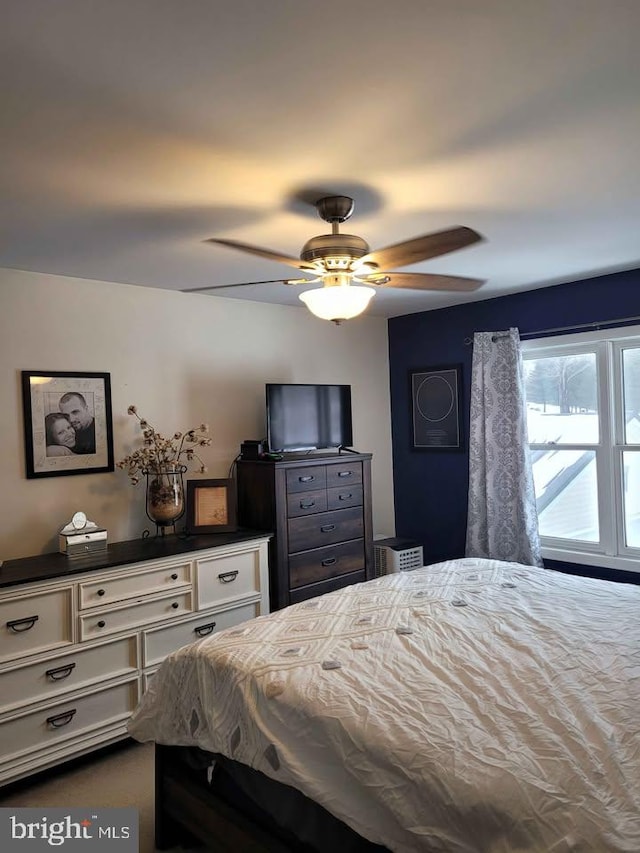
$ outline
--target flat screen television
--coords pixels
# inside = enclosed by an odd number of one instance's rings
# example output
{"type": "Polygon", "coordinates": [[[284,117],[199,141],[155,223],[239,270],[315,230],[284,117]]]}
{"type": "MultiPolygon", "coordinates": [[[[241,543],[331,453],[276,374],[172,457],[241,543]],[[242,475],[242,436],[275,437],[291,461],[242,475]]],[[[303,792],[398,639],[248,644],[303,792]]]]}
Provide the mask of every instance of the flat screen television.
{"type": "Polygon", "coordinates": [[[268,447],[271,452],[281,452],[350,447],[353,441],[352,430],[351,385],[287,384],[268,383],[266,387],[266,411],[268,447]]]}

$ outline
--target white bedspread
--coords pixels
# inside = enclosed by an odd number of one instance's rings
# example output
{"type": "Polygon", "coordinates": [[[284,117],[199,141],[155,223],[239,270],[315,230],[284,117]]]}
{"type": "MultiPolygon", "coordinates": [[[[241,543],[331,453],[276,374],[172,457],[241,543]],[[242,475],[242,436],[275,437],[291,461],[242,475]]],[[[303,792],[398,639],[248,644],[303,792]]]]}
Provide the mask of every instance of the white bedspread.
{"type": "Polygon", "coordinates": [[[377,579],[255,619],[179,650],[164,662],[130,722],[129,731],[137,740],[198,747],[230,757],[302,791],[367,838],[394,851],[437,851],[441,853],[563,853],[567,851],[640,851],[640,586],[585,579],[512,563],[464,558],[377,579]]]}

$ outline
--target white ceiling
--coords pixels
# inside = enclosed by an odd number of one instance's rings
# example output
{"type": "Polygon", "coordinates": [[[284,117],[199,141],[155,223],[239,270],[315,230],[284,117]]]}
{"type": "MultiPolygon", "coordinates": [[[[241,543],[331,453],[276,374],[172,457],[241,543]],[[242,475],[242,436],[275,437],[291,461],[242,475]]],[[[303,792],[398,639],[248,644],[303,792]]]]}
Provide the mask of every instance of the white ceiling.
{"type": "MultiPolygon", "coordinates": [[[[0,266],[169,289],[292,277],[292,268],[203,242],[208,236],[238,240],[297,256],[306,239],[329,230],[308,200],[326,193],[353,196],[356,210],[345,230],[363,236],[373,249],[458,224],[473,227],[487,242],[412,267],[408,270],[487,278],[484,288],[470,295],[380,290],[368,313],[395,316],[640,266],[640,0],[200,0],[11,0],[3,4],[0,43],[0,174],[0,266]]],[[[298,305],[297,290],[276,284],[222,291],[224,295],[298,305]]]]}

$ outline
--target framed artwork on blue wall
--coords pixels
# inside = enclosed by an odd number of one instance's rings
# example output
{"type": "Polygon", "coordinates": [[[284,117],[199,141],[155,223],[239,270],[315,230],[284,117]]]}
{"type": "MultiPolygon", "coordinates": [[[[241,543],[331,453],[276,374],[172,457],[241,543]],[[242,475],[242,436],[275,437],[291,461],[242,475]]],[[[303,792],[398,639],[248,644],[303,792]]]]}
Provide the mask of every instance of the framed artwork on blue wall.
{"type": "Polygon", "coordinates": [[[411,446],[413,450],[446,451],[463,450],[462,422],[460,406],[462,382],[462,364],[453,364],[409,370],[411,410],[411,446]]]}

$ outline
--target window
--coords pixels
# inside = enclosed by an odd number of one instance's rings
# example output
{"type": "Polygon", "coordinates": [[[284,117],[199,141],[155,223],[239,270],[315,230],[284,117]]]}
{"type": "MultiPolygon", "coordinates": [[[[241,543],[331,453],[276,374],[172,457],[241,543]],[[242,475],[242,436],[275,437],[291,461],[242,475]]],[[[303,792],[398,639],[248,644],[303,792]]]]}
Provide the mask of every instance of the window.
{"type": "Polygon", "coordinates": [[[640,571],[640,327],[628,328],[528,341],[522,343],[527,401],[527,423],[543,556],[554,559],[640,571]]]}

